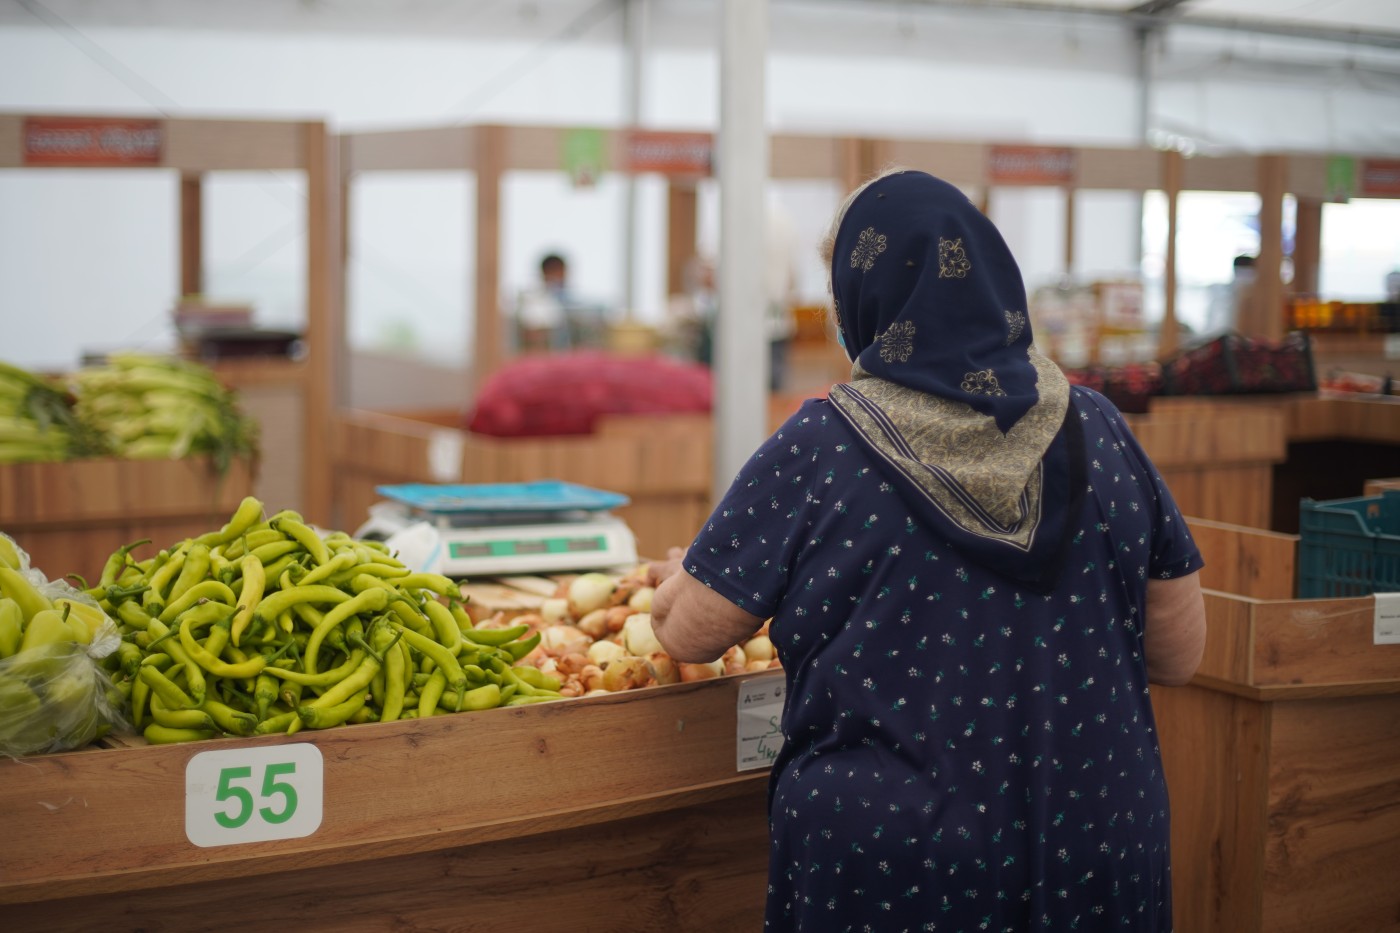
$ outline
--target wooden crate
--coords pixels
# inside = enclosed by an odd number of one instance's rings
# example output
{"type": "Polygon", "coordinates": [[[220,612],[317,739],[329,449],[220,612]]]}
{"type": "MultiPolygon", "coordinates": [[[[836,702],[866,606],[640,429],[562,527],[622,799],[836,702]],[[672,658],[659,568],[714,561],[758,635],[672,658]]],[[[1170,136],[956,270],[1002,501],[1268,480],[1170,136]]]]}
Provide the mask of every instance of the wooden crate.
{"type": "MultiPolygon", "coordinates": [[[[1400,931],[1400,888],[1393,883],[1400,854],[1400,645],[1373,644],[1374,597],[1319,600],[1259,599],[1217,591],[1206,591],[1208,630],[1204,662],[1190,685],[1175,688],[1153,686],[1152,697],[1172,807],[1173,882],[1176,928],[1201,933],[1310,933],[1317,930],[1400,931]]],[[[1293,582],[1279,564],[1290,559],[1295,537],[1191,521],[1217,586],[1227,579],[1248,590],[1292,592],[1293,582]]]]}
{"type": "Polygon", "coordinates": [[[603,419],[594,435],[544,438],[510,439],[483,437],[447,425],[460,424],[460,417],[446,413],[421,413],[412,417],[360,411],[341,411],[333,427],[333,484],[337,526],[352,531],[367,518],[369,506],[383,498],[375,492],[376,485],[415,482],[457,482],[482,483],[560,480],[627,494],[632,503],[616,511],[636,535],[639,554],[664,554],[669,546],[687,546],[711,511],[712,435],[709,415],[619,416],[603,419]]]}
{"type": "Polygon", "coordinates": [[[255,466],[247,460],[236,461],[222,475],[208,458],[180,460],[138,460],[98,459],[51,463],[0,464],[0,529],[14,537],[30,554],[33,564],[52,579],[76,572],[95,582],[110,554],[124,544],[148,537],[156,548],[221,527],[254,487],[255,466]]]}
{"type": "Polygon", "coordinates": [[[1279,411],[1206,403],[1155,410],[1149,414],[1126,416],[1131,429],[1159,471],[1184,515],[1256,528],[1270,527],[1273,467],[1286,457],[1285,420],[1279,411]]]}
{"type": "Polygon", "coordinates": [[[222,739],[181,745],[111,748],[0,762],[0,810],[10,844],[0,850],[0,906],[8,930],[91,930],[96,916],[111,929],[217,930],[275,915],[278,926],[308,931],[389,929],[555,931],[564,929],[701,931],[755,929],[762,925],[767,851],[766,771],[736,772],[736,714],[740,676],[547,704],[257,739],[222,739]],[[324,760],[324,814],[319,829],[305,838],[198,849],[185,837],[185,764],[199,751],[313,742],[324,760]]]}

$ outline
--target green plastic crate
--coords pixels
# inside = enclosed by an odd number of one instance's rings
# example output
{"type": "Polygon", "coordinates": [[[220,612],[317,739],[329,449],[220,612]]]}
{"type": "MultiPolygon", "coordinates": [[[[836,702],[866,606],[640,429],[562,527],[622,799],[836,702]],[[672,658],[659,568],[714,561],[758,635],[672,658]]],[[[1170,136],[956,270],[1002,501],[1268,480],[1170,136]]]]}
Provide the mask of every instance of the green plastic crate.
{"type": "Polygon", "coordinates": [[[1300,504],[1299,590],[1300,598],[1323,598],[1361,596],[1379,592],[1400,592],[1400,490],[1389,490],[1377,496],[1321,501],[1304,498],[1300,504]]]}

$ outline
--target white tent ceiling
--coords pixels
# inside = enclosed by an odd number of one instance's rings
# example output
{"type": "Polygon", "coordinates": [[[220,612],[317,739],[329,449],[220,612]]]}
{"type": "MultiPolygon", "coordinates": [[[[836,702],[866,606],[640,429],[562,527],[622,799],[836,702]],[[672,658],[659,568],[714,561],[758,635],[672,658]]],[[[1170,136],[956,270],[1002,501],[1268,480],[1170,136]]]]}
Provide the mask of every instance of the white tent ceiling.
{"type": "MultiPolygon", "coordinates": [[[[48,13],[76,26],[108,26],[231,29],[383,31],[429,34],[527,32],[543,23],[563,22],[625,5],[626,0],[240,0],[236,3],[223,0],[5,0],[0,3],[0,26],[27,24],[48,13]]],[[[905,12],[936,8],[968,14],[1022,17],[1049,14],[1067,17],[1116,17],[1126,21],[1205,24],[1247,31],[1254,28],[1311,31],[1341,41],[1390,40],[1400,45],[1400,3],[1395,0],[773,0],[773,7],[861,6],[902,8],[905,12]]],[[[655,8],[701,8],[718,6],[718,0],[651,0],[655,8]]]]}

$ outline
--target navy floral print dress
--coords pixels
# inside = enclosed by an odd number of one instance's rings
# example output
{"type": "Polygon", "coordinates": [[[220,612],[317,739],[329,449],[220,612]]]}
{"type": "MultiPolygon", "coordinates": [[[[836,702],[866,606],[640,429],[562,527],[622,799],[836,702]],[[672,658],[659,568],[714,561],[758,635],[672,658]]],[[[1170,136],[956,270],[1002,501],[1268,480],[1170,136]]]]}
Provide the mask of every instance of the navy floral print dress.
{"type": "Polygon", "coordinates": [[[828,400],[810,400],[753,455],[687,553],[686,571],[749,613],[772,618],[771,635],[789,680],[783,722],[784,745],[769,781],[771,852],[765,930],[816,933],[1171,930],[1168,802],[1148,689],[1143,646],[1144,591],[1149,577],[1168,578],[1199,570],[1201,559],[1174,502],[1114,406],[1091,389],[1072,388],[1067,419],[1079,419],[1088,488],[1070,523],[1058,581],[1042,595],[965,558],[922,520],[828,400]]]}

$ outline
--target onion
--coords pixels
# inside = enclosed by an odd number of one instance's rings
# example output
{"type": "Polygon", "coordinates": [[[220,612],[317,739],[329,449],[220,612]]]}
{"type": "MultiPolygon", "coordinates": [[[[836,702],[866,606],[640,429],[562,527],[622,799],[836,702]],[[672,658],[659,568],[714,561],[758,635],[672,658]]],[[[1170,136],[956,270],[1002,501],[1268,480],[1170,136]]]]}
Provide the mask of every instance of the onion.
{"type": "Polygon", "coordinates": [[[611,576],[598,572],[589,572],[581,575],[573,580],[568,586],[568,605],[570,613],[576,618],[581,618],[596,609],[605,607],[617,587],[617,583],[611,576]]]}
{"type": "Polygon", "coordinates": [[[644,586],[636,591],[629,599],[627,605],[636,612],[644,612],[648,613],[651,611],[652,599],[654,592],[654,588],[648,586],[644,586]]]}
{"type": "Polygon", "coordinates": [[[591,638],[597,639],[605,637],[608,633],[606,621],[608,609],[597,609],[587,614],[576,623],[576,627],[591,638]]]}
{"type": "Polygon", "coordinates": [[[587,652],[587,657],[595,664],[600,666],[627,655],[626,648],[614,642],[606,640],[599,640],[590,645],[587,652]]]}
{"type": "Polygon", "coordinates": [[[771,660],[775,655],[775,650],[771,641],[767,636],[759,635],[746,642],[742,646],[746,656],[750,660],[771,660]]]}
{"type": "Polygon", "coordinates": [[[710,663],[687,663],[683,662],[678,664],[681,682],[691,682],[716,678],[724,675],[724,666],[722,661],[718,660],[710,663]]]}
{"type": "Polygon", "coordinates": [[[607,628],[610,632],[617,633],[621,632],[626,619],[635,612],[629,606],[624,605],[607,608],[606,612],[606,624],[607,628]]]}
{"type": "Polygon", "coordinates": [[[569,653],[558,659],[557,666],[558,672],[570,677],[577,675],[590,663],[590,659],[584,653],[569,653]]]}
{"type": "Polygon", "coordinates": [[[540,614],[545,624],[551,625],[571,622],[569,615],[569,604],[567,599],[551,598],[543,601],[540,608],[540,614]]]}
{"type": "Polygon", "coordinates": [[[747,662],[747,658],[742,648],[736,645],[727,650],[721,659],[725,674],[743,673],[747,662]]]}
{"type": "Polygon", "coordinates": [[[646,659],[651,668],[653,678],[657,684],[672,684],[680,682],[680,675],[676,664],[670,656],[663,652],[654,652],[647,655],[646,659]]]}
{"type": "Polygon", "coordinates": [[[649,613],[638,613],[630,616],[625,621],[622,632],[623,642],[629,653],[640,656],[644,656],[665,650],[654,634],[649,613]]]}
{"type": "Polygon", "coordinates": [[[764,671],[769,668],[769,660],[750,659],[745,666],[745,671],[751,673],[764,671]]]}
{"type": "Polygon", "coordinates": [[[540,647],[549,653],[561,655],[586,652],[593,639],[573,625],[551,625],[540,630],[541,638],[540,647]]]}
{"type": "Polygon", "coordinates": [[[596,664],[590,664],[583,668],[579,676],[579,681],[586,692],[603,690],[603,669],[596,664]]]}
{"type": "Polygon", "coordinates": [[[626,656],[609,662],[603,670],[603,688],[613,692],[645,686],[650,682],[650,672],[646,660],[640,657],[626,656]]]}

